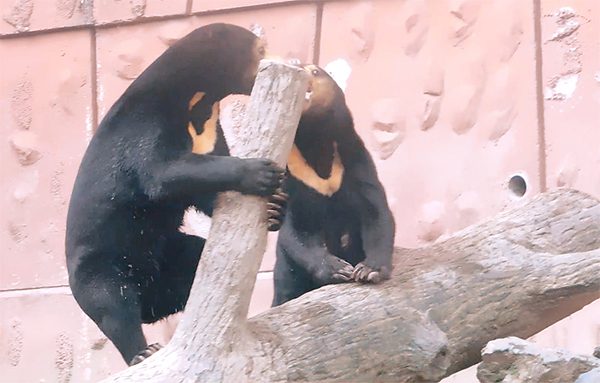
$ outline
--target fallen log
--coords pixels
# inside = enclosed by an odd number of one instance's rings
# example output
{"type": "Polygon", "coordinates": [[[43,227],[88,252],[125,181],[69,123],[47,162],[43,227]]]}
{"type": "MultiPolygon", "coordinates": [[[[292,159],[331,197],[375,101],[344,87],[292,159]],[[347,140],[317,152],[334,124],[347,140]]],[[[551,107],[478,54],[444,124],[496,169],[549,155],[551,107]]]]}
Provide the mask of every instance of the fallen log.
{"type": "Polygon", "coordinates": [[[600,205],[597,199],[574,190],[559,190],[537,196],[529,203],[461,231],[448,240],[426,248],[396,250],[392,280],[378,286],[352,284],[327,286],[252,318],[248,324],[274,357],[269,375],[251,375],[249,380],[296,381],[342,380],[435,381],[479,362],[481,349],[491,340],[512,335],[526,338],[567,316],[600,297],[600,205]]]}

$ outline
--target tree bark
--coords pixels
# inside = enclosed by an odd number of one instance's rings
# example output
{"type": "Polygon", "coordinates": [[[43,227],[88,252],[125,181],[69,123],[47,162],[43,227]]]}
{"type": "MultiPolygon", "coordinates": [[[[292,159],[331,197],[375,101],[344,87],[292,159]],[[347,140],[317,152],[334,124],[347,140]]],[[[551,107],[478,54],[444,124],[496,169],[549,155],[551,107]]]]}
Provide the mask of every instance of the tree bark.
{"type": "Polygon", "coordinates": [[[487,344],[482,353],[482,361],[477,370],[477,376],[481,383],[507,382],[536,383],[563,383],[579,381],[595,378],[587,381],[596,383],[600,381],[600,359],[590,356],[573,354],[563,350],[543,348],[539,347],[534,343],[514,337],[492,340],[487,344]]]}
{"type": "MultiPolygon", "coordinates": [[[[221,205],[215,213],[210,235],[184,316],[170,344],[147,360],[107,380],[111,382],[280,381],[436,381],[480,361],[482,348],[490,340],[513,335],[525,338],[580,309],[600,296],[600,201],[580,192],[564,189],[536,196],[531,202],[466,229],[441,243],[419,249],[395,249],[395,270],[391,279],[380,285],[349,284],[326,286],[248,320],[245,316],[265,243],[264,201],[228,193],[220,199],[221,205]]],[[[267,129],[270,123],[296,125],[298,115],[281,113],[271,119],[256,114],[252,100],[246,117],[267,129]]],[[[283,165],[291,141],[285,141],[277,157],[283,165]]],[[[263,156],[265,152],[249,149],[254,155],[263,156]]],[[[291,94],[303,93],[299,84],[291,94]]],[[[256,145],[269,139],[261,136],[256,145]]],[[[299,113],[298,104],[292,110],[299,113]]]]}

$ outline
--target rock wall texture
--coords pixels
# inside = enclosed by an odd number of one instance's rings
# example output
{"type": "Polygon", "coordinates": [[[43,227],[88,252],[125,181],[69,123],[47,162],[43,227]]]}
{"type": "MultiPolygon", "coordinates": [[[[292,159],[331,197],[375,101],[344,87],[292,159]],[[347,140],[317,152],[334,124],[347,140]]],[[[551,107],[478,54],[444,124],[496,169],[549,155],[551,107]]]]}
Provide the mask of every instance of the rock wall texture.
{"type": "MultiPolygon", "coordinates": [[[[67,204],[81,156],[100,120],[132,80],[173,42],[198,26],[219,21],[242,25],[264,38],[273,54],[325,66],[344,89],[359,132],[373,154],[397,222],[396,245],[410,247],[430,244],[506,208],[518,206],[539,192],[558,187],[576,188],[600,198],[600,3],[595,0],[375,0],[371,1],[155,0],[0,0],[0,9],[0,273],[0,382],[92,382],[126,367],[114,348],[77,306],[70,294],[64,262],[64,230],[67,204]]],[[[600,342],[600,320],[596,303],[535,337],[536,342],[589,354],[600,342]]],[[[276,237],[272,235],[250,307],[251,316],[269,307],[272,293],[271,275],[276,237]]],[[[146,328],[149,341],[168,341],[177,318],[146,328]]],[[[223,107],[224,124],[234,133],[236,112],[244,107],[244,98],[231,98],[223,107]]],[[[206,222],[191,211],[185,225],[187,231],[205,232],[206,222]]]]}

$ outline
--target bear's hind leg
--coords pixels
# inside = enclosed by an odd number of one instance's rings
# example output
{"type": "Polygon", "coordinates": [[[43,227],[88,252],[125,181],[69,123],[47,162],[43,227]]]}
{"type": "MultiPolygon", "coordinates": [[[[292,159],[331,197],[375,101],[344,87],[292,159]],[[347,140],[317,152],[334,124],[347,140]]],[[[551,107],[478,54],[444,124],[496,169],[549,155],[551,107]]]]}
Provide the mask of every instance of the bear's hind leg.
{"type": "Polygon", "coordinates": [[[85,313],[97,324],[100,329],[113,343],[120,352],[126,363],[130,364],[132,360],[138,353],[146,348],[147,344],[142,329],[141,309],[137,292],[123,280],[119,278],[107,278],[107,274],[97,273],[103,278],[95,278],[88,283],[81,281],[72,282],[72,290],[75,298],[85,313]]]}
{"type": "Polygon", "coordinates": [[[160,264],[160,274],[154,276],[152,283],[144,292],[142,303],[142,319],[144,323],[153,323],[175,313],[183,310],[187,302],[198,264],[206,240],[197,236],[185,234],[177,231],[167,238],[162,249],[163,258],[160,264]]]}

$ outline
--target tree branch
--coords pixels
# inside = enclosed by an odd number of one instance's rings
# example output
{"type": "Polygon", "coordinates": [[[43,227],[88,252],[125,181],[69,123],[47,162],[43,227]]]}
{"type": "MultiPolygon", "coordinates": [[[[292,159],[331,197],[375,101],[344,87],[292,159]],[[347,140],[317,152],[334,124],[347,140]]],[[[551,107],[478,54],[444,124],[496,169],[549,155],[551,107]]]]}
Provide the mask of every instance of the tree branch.
{"type": "Polygon", "coordinates": [[[273,348],[273,368],[268,376],[250,375],[249,380],[294,381],[351,380],[436,381],[480,361],[482,348],[492,339],[513,335],[526,338],[567,316],[600,297],[600,205],[596,199],[577,191],[560,190],[538,196],[527,204],[466,229],[444,242],[421,249],[396,249],[393,278],[379,286],[353,284],[326,286],[251,319],[250,324],[256,334],[273,348]]]}

